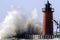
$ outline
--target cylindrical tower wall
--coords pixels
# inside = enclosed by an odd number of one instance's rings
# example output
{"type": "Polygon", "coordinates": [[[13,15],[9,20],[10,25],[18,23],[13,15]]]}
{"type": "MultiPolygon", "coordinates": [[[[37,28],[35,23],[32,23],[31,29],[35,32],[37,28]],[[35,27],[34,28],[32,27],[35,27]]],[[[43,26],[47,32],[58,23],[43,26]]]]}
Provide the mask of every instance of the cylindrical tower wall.
{"type": "Polygon", "coordinates": [[[52,22],[53,18],[53,13],[51,12],[44,12],[43,15],[43,19],[42,30],[42,35],[53,35],[53,20],[52,22]]]}

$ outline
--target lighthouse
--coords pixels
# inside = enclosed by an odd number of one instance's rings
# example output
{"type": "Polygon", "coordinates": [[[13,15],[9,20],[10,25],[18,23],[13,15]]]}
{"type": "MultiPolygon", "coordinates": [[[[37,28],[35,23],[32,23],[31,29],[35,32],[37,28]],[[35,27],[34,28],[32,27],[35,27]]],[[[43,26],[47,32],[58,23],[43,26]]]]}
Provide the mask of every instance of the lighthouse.
{"type": "Polygon", "coordinates": [[[48,35],[53,35],[53,23],[52,19],[53,21],[53,16],[54,8],[52,8],[50,3],[49,2],[48,0],[46,4],[45,3],[45,8],[42,8],[43,15],[43,19],[42,28],[42,34],[43,36],[48,35]]]}

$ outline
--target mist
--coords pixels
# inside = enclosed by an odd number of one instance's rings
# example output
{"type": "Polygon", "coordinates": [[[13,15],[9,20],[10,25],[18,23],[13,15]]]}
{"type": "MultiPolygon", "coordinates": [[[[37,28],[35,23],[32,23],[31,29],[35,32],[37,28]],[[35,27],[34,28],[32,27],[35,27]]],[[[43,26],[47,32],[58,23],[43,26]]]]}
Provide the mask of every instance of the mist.
{"type": "Polygon", "coordinates": [[[24,13],[17,9],[18,8],[13,8],[9,11],[7,11],[7,15],[6,16],[2,22],[0,24],[1,28],[0,26],[0,39],[7,38],[5,37],[16,35],[16,31],[19,30],[20,31],[20,35],[21,34],[28,31],[29,26],[27,25],[31,25],[31,28],[34,28],[34,32],[35,31],[38,33],[42,32],[41,31],[41,27],[40,29],[41,25],[40,22],[37,20],[39,20],[38,15],[38,11],[35,7],[30,14],[31,14],[30,16],[28,12],[28,16],[26,12],[24,16],[24,13]],[[38,31],[37,32],[37,30],[38,30],[38,31]]]}

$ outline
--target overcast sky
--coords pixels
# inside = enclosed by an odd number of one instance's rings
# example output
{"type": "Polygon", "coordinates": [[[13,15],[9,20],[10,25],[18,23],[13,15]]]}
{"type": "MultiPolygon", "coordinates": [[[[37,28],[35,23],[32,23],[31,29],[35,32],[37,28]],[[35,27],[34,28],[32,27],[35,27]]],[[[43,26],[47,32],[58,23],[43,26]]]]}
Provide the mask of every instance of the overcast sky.
{"type": "MultiPolygon", "coordinates": [[[[43,9],[45,2],[46,4],[46,0],[0,0],[0,23],[6,15],[8,10],[12,9],[11,8],[11,5],[18,6],[24,11],[27,12],[31,12],[33,10],[31,9],[37,8],[40,14],[38,15],[42,15],[42,7],[43,9]]],[[[54,14],[55,19],[58,19],[60,17],[59,13],[60,15],[60,7],[59,9],[60,5],[59,7],[60,3],[59,5],[60,0],[56,1],[58,0],[50,0],[51,5],[52,3],[52,8],[53,6],[55,10],[53,11],[55,11],[54,14]]],[[[42,18],[42,16],[39,17],[42,18]]]]}
{"type": "MultiPolygon", "coordinates": [[[[38,11],[38,15],[40,18],[41,23],[42,21],[42,15],[43,11],[42,13],[42,7],[43,9],[45,5],[43,4],[45,4],[47,0],[0,0],[0,22],[2,22],[7,14],[7,11],[11,10],[11,6],[20,7],[21,10],[26,13],[29,12],[30,13],[35,7],[38,11]]],[[[52,5],[52,6],[54,9],[54,14],[53,12],[54,16],[54,19],[59,20],[60,18],[60,0],[49,0],[52,5]]]]}

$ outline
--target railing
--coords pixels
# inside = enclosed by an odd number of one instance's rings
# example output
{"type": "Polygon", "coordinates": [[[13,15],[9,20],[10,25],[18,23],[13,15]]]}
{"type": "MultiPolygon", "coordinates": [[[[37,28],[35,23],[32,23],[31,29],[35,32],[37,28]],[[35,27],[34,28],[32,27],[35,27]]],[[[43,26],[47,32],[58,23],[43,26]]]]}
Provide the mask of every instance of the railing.
{"type": "MultiPolygon", "coordinates": [[[[49,11],[44,8],[42,8],[42,11],[49,11]]],[[[50,11],[54,12],[54,8],[53,9],[52,7],[50,11]]]]}
{"type": "Polygon", "coordinates": [[[60,38],[60,35],[44,35],[46,36],[38,35],[33,35],[34,37],[32,38],[44,39],[49,39],[60,38]]]}
{"type": "Polygon", "coordinates": [[[46,36],[38,35],[25,35],[25,38],[23,38],[24,40],[26,38],[27,39],[36,39],[34,38],[39,39],[49,39],[60,38],[60,35],[44,35],[46,36]]]}
{"type": "Polygon", "coordinates": [[[40,35],[25,35],[25,38],[14,38],[16,37],[8,38],[4,38],[0,39],[1,40],[41,40],[39,39],[44,40],[57,40],[55,39],[60,40],[59,37],[60,39],[60,35],[48,35],[44,36],[40,35]],[[29,38],[28,39],[28,37],[29,37],[29,38]]]}

